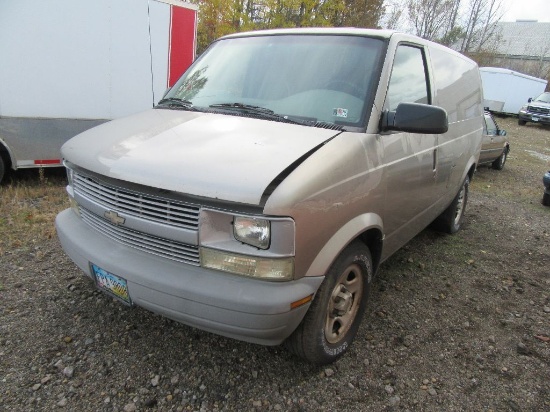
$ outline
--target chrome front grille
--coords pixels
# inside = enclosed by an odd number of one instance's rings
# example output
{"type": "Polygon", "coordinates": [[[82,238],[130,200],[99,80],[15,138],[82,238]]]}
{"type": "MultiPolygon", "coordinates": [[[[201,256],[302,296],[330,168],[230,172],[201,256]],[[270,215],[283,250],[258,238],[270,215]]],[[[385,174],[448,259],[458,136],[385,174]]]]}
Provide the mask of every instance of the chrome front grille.
{"type": "Polygon", "coordinates": [[[535,106],[528,106],[528,112],[532,114],[547,115],[549,115],[550,113],[550,108],[539,107],[535,106]]]}
{"type": "Polygon", "coordinates": [[[93,177],[77,172],[73,172],[72,176],[74,194],[79,204],[80,215],[85,223],[105,236],[117,242],[144,252],[152,254],[176,261],[198,266],[200,262],[197,238],[200,206],[189,204],[150,194],[146,189],[142,192],[119,186],[115,183],[106,183],[93,177]],[[106,211],[110,215],[123,215],[121,223],[106,219],[106,211]]]}
{"type": "Polygon", "coordinates": [[[91,200],[109,209],[139,217],[143,219],[182,228],[198,231],[199,210],[198,206],[175,202],[171,200],[159,197],[152,196],[118,187],[104,184],[90,177],[75,172],[73,179],[75,193],[91,200]]]}
{"type": "Polygon", "coordinates": [[[157,237],[144,233],[135,231],[122,226],[114,225],[108,221],[94,214],[80,206],[80,214],[84,222],[107,237],[127,246],[152,254],[173,260],[199,266],[200,264],[198,247],[170,240],[157,237]]]}

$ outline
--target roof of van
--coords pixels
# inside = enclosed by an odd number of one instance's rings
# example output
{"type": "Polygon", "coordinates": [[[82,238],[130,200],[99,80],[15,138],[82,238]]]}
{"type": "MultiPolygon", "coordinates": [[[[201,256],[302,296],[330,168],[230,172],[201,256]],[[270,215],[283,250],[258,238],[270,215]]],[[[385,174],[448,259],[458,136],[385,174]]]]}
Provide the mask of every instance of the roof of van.
{"type": "Polygon", "coordinates": [[[280,29],[260,30],[245,32],[231,34],[222,37],[222,39],[237,37],[246,37],[270,35],[301,34],[323,34],[352,35],[373,37],[386,38],[390,38],[392,35],[397,33],[407,35],[404,33],[391,30],[361,29],[362,28],[339,28],[323,27],[321,28],[296,28],[280,29]]]}
{"type": "Polygon", "coordinates": [[[216,40],[247,37],[296,34],[301,35],[305,34],[318,35],[342,35],[361,36],[382,39],[389,39],[395,35],[399,36],[400,40],[417,42],[421,44],[429,44],[433,47],[443,49],[448,53],[455,55],[474,64],[475,62],[466,56],[456,51],[437,43],[421,38],[417,36],[394,30],[380,29],[370,29],[343,27],[338,28],[328,27],[318,27],[316,28],[294,28],[280,29],[260,30],[245,32],[230,34],[216,40]]]}

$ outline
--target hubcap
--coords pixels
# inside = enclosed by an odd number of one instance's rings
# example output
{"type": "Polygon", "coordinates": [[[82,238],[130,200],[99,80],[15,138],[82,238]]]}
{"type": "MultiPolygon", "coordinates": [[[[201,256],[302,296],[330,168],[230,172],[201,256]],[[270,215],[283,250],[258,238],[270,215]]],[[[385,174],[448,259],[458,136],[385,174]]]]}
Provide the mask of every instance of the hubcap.
{"type": "Polygon", "coordinates": [[[325,325],[325,337],[328,342],[332,344],[336,344],[345,337],[347,332],[353,323],[358,311],[362,297],[363,287],[363,278],[360,266],[356,264],[351,264],[340,276],[332,292],[328,305],[327,315],[325,325]]]}

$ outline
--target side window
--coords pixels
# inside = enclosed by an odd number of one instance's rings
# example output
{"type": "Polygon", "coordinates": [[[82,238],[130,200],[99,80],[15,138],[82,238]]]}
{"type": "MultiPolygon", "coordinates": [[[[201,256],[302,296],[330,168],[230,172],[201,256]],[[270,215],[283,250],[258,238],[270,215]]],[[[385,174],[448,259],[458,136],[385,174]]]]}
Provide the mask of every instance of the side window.
{"type": "Polygon", "coordinates": [[[487,133],[489,135],[497,135],[497,126],[493,119],[491,117],[485,116],[485,118],[487,133]]]}
{"type": "Polygon", "coordinates": [[[386,105],[389,110],[395,110],[398,104],[403,102],[430,104],[428,82],[426,75],[425,60],[421,49],[415,47],[402,45],[397,48],[388,91],[386,105]]]}

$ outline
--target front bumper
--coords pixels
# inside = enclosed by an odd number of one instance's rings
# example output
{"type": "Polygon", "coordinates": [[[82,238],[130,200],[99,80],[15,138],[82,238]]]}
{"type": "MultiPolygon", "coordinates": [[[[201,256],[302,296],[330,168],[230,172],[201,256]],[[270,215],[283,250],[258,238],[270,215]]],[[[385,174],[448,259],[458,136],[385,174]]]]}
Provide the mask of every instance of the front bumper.
{"type": "Polygon", "coordinates": [[[546,115],[537,114],[526,112],[519,112],[518,116],[519,120],[536,123],[546,124],[550,124],[550,116],[546,115]]]}
{"type": "Polygon", "coordinates": [[[104,237],[84,223],[70,208],[59,214],[56,219],[56,228],[63,249],[88,277],[93,278],[90,267],[90,261],[105,270],[126,279],[128,283],[128,290],[133,304],[185,324],[231,338],[267,345],[281,344],[296,328],[309,308],[309,303],[290,311],[290,304],[316,292],[324,277],[307,277],[288,282],[270,282],[233,275],[177,262],[162,258],[127,247],[104,237]]]}

